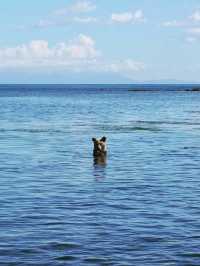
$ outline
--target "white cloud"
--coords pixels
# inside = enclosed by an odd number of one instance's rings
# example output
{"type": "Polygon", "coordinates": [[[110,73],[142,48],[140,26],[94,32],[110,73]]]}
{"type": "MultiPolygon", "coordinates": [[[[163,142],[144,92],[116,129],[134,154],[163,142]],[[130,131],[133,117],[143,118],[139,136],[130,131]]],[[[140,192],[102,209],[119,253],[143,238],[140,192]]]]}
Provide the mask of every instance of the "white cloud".
{"type": "Polygon", "coordinates": [[[192,15],[189,17],[192,21],[196,22],[200,22],[200,10],[195,10],[197,11],[194,11],[192,15]]]}
{"type": "Polygon", "coordinates": [[[111,16],[111,21],[117,23],[142,23],[146,21],[146,19],[145,18],[142,10],[136,10],[135,12],[131,12],[117,13],[113,13],[111,16]]]}
{"type": "Polygon", "coordinates": [[[60,9],[55,11],[55,14],[59,16],[62,15],[60,16],[66,15],[70,13],[87,13],[95,10],[96,8],[96,6],[89,1],[86,1],[82,0],[84,1],[79,1],[72,5],[65,8],[60,9]]]}
{"type": "Polygon", "coordinates": [[[131,59],[125,59],[127,60],[122,60],[114,62],[108,65],[108,70],[112,72],[118,73],[122,73],[131,74],[133,72],[135,72],[139,71],[144,70],[145,66],[145,64],[144,63],[135,61],[131,59]]]}
{"type": "Polygon", "coordinates": [[[186,25],[187,24],[183,21],[171,20],[173,21],[167,21],[162,24],[164,27],[182,27],[186,25]]]}
{"type": "Polygon", "coordinates": [[[200,22],[200,9],[195,10],[192,14],[193,15],[191,15],[186,18],[182,20],[178,20],[174,19],[176,20],[166,21],[161,24],[165,27],[191,27],[195,25],[200,22]]]}
{"type": "Polygon", "coordinates": [[[198,9],[193,12],[193,13],[189,18],[191,22],[189,26],[190,26],[190,27],[186,29],[187,34],[189,34],[189,35],[186,40],[187,40],[187,42],[193,43],[198,39],[200,38],[200,9],[198,9]]]}
{"type": "Polygon", "coordinates": [[[134,14],[133,12],[133,15],[134,21],[139,22],[145,22],[146,20],[144,17],[143,11],[141,10],[136,10],[134,14]]]}
{"type": "Polygon", "coordinates": [[[49,15],[47,19],[42,19],[38,22],[32,25],[31,27],[36,28],[42,29],[52,27],[63,27],[70,24],[71,23],[80,23],[84,24],[95,23],[97,22],[97,18],[93,16],[87,16],[87,12],[88,13],[95,10],[97,8],[96,7],[92,2],[84,0],[80,0],[71,5],[68,5],[67,7],[59,9],[53,12],[53,15],[49,15]]]}
{"type": "Polygon", "coordinates": [[[50,47],[48,42],[44,40],[34,40],[27,44],[23,44],[15,47],[3,48],[0,49],[0,66],[1,68],[5,66],[9,67],[28,66],[47,66],[70,65],[74,63],[74,61],[94,60],[100,56],[100,52],[95,48],[95,43],[93,39],[89,36],[84,35],[80,34],[77,39],[72,41],[66,42],[57,43],[54,47],[50,47]]]}
{"type": "Polygon", "coordinates": [[[187,35],[186,40],[187,42],[192,43],[197,42],[195,41],[200,40],[200,27],[196,26],[196,27],[187,28],[186,31],[187,35]]]}
{"type": "Polygon", "coordinates": [[[83,13],[90,12],[96,9],[96,6],[90,2],[88,1],[79,1],[72,6],[71,7],[71,11],[77,13],[83,13]]]}
{"type": "Polygon", "coordinates": [[[193,27],[191,28],[190,28],[186,31],[189,33],[193,35],[200,35],[200,27],[193,27]]]}
{"type": "Polygon", "coordinates": [[[74,17],[73,20],[74,22],[86,24],[91,23],[95,23],[99,20],[97,18],[93,17],[74,17]]]}
{"type": "Polygon", "coordinates": [[[113,22],[126,23],[131,22],[133,18],[133,17],[132,13],[128,12],[124,13],[115,13],[111,15],[111,19],[113,22]]]}
{"type": "Polygon", "coordinates": [[[186,35],[184,39],[187,41],[185,42],[193,43],[199,39],[200,37],[200,9],[197,9],[189,16],[182,20],[177,20],[167,21],[162,24],[162,26],[167,27],[175,27],[180,28],[184,31],[186,35]]]}
{"type": "Polygon", "coordinates": [[[40,21],[32,26],[35,28],[46,28],[56,26],[59,24],[53,21],[47,20],[40,20],[40,21]]]}
{"type": "Polygon", "coordinates": [[[186,38],[186,41],[189,43],[194,43],[197,39],[194,37],[193,37],[190,36],[186,38]]]}
{"type": "MultiPolygon", "coordinates": [[[[67,19],[55,20],[41,20],[33,25],[31,26],[34,28],[42,29],[56,27],[64,27],[72,23],[78,23],[82,24],[97,23],[98,21],[99,20],[95,17],[90,17],[76,16],[74,17],[68,17],[67,19]]],[[[18,26],[18,30],[23,30],[26,28],[19,28],[18,26]]]]}

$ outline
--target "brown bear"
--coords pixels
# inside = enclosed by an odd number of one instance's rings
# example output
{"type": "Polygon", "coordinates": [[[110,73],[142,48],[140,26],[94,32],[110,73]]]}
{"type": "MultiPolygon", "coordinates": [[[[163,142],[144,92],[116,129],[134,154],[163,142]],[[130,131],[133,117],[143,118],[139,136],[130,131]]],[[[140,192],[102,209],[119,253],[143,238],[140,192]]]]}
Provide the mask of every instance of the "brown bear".
{"type": "Polygon", "coordinates": [[[92,138],[93,143],[94,145],[93,152],[94,160],[94,164],[103,165],[107,164],[106,163],[106,156],[107,152],[106,143],[106,137],[103,137],[99,140],[95,138],[92,138]]]}
{"type": "Polygon", "coordinates": [[[106,137],[103,137],[99,140],[95,138],[92,138],[93,144],[94,144],[93,153],[94,156],[102,155],[106,155],[107,151],[106,146],[106,137]]]}
{"type": "Polygon", "coordinates": [[[94,160],[94,164],[96,164],[105,165],[106,163],[106,156],[107,152],[106,145],[106,137],[103,137],[99,140],[95,139],[97,138],[92,138],[93,143],[94,145],[93,152],[94,160]]]}

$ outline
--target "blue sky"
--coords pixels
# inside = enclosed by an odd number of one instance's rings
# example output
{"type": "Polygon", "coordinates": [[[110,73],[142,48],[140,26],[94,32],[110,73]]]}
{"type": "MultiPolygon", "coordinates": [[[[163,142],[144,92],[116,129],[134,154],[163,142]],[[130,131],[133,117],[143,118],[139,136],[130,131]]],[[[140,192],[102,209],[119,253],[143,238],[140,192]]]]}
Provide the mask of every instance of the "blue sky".
{"type": "Polygon", "coordinates": [[[171,1],[161,0],[77,0],[44,0],[40,1],[14,0],[7,0],[0,3],[1,14],[0,19],[0,30],[1,34],[0,43],[0,83],[123,83],[146,82],[200,82],[199,72],[200,68],[199,54],[200,46],[200,0],[175,0],[171,1]]]}

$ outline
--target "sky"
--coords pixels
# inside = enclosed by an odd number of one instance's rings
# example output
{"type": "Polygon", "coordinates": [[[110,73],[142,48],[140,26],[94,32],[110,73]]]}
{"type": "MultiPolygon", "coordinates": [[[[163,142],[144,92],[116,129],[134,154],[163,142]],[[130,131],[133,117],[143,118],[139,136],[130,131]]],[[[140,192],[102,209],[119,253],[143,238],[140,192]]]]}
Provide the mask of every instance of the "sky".
{"type": "Polygon", "coordinates": [[[194,0],[92,0],[7,0],[0,2],[0,8],[1,12],[0,21],[0,83],[66,83],[70,84],[91,83],[155,83],[200,82],[200,0],[194,0]]]}

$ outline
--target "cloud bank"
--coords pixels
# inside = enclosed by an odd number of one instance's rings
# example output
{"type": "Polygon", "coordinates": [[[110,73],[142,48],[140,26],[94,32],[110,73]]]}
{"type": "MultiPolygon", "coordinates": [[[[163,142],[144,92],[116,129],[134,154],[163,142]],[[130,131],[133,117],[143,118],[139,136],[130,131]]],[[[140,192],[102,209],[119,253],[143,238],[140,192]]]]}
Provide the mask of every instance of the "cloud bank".
{"type": "Polygon", "coordinates": [[[73,4],[63,8],[54,11],[53,16],[49,15],[46,19],[42,19],[35,23],[32,27],[41,29],[55,27],[60,27],[65,26],[71,23],[85,24],[89,24],[89,23],[93,24],[97,22],[102,25],[115,24],[115,23],[122,24],[138,24],[146,22],[147,20],[144,15],[142,10],[138,9],[133,12],[130,11],[117,13],[108,14],[103,16],[98,16],[92,13],[97,9],[95,4],[89,1],[81,0],[73,4]]]}
{"type": "Polygon", "coordinates": [[[76,39],[57,43],[53,46],[50,46],[48,41],[44,40],[33,40],[26,44],[22,44],[15,47],[0,48],[0,70],[11,69],[35,70],[46,71],[51,69],[72,72],[81,72],[118,73],[123,76],[129,76],[134,75],[135,72],[142,71],[146,68],[144,63],[135,61],[131,59],[114,60],[110,61],[105,59],[100,51],[96,47],[94,39],[90,36],[80,34],[76,39]]]}
{"type": "Polygon", "coordinates": [[[95,43],[93,39],[89,36],[83,35],[85,34],[80,34],[75,40],[71,40],[67,42],[61,42],[50,48],[48,41],[42,40],[34,40],[27,44],[23,44],[15,47],[4,48],[0,48],[0,68],[6,67],[33,66],[49,66],[68,65],[74,61],[89,60],[93,60],[99,57],[100,53],[95,47],[95,43]]]}

